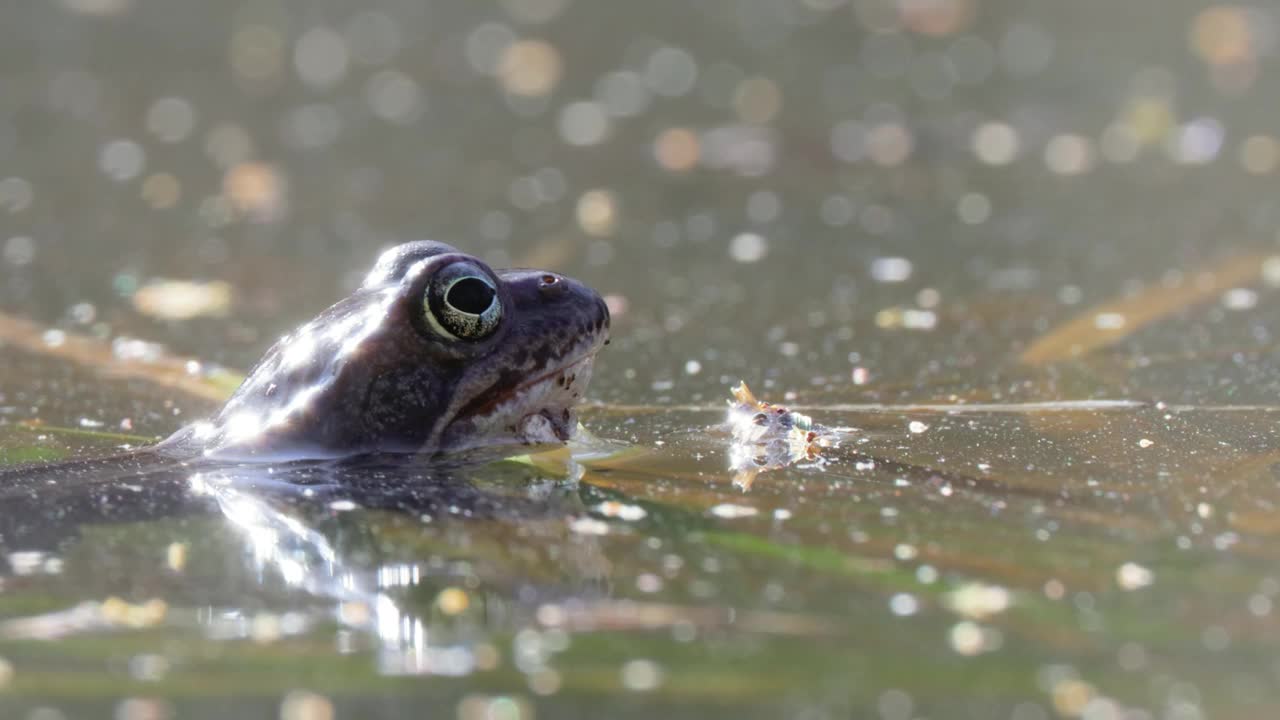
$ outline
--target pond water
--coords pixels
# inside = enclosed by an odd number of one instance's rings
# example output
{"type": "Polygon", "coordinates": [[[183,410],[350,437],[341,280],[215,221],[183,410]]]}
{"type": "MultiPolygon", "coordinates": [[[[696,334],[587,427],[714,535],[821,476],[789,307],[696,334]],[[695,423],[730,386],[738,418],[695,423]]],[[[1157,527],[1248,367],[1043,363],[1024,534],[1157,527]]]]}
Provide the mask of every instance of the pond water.
{"type": "Polygon", "coordinates": [[[1280,715],[1280,455],[1276,303],[1280,286],[1280,128],[1276,127],[1278,11],[1197,1],[813,0],[731,3],[504,0],[498,3],[62,0],[0,10],[0,463],[13,467],[0,494],[0,716],[20,718],[486,718],[657,717],[1127,719],[1259,718],[1280,715]],[[353,290],[382,248],[422,236],[452,243],[494,264],[564,271],[601,291],[613,311],[613,343],[601,353],[581,420],[591,435],[564,452],[480,465],[263,466],[150,464],[120,453],[210,413],[272,341],[353,290]],[[814,461],[761,473],[747,491],[734,485],[724,420],[731,388],[743,380],[761,397],[851,431],[814,461]]]}

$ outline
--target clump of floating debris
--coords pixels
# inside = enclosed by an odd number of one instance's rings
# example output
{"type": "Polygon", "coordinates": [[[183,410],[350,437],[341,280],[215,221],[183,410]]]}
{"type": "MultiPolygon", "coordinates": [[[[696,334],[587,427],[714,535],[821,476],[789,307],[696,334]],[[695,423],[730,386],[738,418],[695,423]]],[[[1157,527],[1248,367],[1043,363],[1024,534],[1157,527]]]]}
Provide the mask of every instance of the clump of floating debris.
{"type": "Polygon", "coordinates": [[[727,420],[731,435],[729,453],[730,469],[734,474],[733,484],[745,491],[749,489],[759,473],[791,466],[824,468],[828,461],[822,454],[822,450],[838,447],[840,440],[852,432],[852,428],[828,428],[813,422],[810,417],[785,407],[758,400],[743,381],[732,389],[727,420]]]}

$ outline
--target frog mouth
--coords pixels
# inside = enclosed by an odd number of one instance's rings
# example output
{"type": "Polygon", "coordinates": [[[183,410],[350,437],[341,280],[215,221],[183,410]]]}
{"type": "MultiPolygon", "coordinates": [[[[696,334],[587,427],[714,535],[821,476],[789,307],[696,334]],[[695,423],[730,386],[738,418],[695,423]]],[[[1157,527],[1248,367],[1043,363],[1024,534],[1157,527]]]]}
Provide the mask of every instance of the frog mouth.
{"type": "Polygon", "coordinates": [[[578,424],[574,407],[582,398],[590,379],[594,358],[600,347],[595,343],[588,343],[588,350],[518,383],[496,386],[474,399],[458,413],[443,444],[453,446],[448,435],[460,440],[459,431],[469,439],[462,444],[487,443],[502,438],[525,444],[551,444],[565,442],[571,437],[578,424]]]}
{"type": "Polygon", "coordinates": [[[576,430],[577,420],[574,408],[580,399],[590,378],[594,357],[593,353],[520,385],[513,389],[508,396],[521,405],[532,410],[523,415],[516,426],[516,438],[526,444],[562,443],[568,441],[576,430]]]}
{"type": "MultiPolygon", "coordinates": [[[[556,384],[567,391],[571,391],[577,385],[585,386],[585,382],[579,383],[578,372],[583,371],[590,372],[590,367],[594,360],[595,353],[591,353],[518,385],[505,393],[505,399],[516,397],[542,384],[551,382],[554,377],[556,384]]],[[[575,401],[581,395],[580,391],[574,391],[569,393],[575,401]]],[[[500,397],[499,402],[504,398],[500,397]]]]}

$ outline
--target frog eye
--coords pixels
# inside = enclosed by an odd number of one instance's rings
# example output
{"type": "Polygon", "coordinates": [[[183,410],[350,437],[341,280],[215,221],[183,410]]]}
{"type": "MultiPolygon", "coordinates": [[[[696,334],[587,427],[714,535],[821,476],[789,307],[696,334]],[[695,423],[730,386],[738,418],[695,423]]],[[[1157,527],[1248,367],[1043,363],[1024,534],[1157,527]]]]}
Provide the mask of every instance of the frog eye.
{"type": "Polygon", "coordinates": [[[428,288],[424,300],[424,311],[430,325],[444,336],[456,339],[479,340],[493,333],[498,326],[502,315],[502,305],[495,286],[489,277],[469,267],[454,265],[441,271],[428,288]]]}

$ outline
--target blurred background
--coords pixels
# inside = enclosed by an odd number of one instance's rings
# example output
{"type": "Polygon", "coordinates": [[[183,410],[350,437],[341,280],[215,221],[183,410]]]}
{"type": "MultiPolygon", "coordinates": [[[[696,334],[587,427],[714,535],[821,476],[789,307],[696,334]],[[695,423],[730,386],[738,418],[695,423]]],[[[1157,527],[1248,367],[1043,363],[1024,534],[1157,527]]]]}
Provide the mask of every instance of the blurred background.
{"type": "MultiPolygon", "coordinates": [[[[856,368],[868,383],[913,385],[959,374],[970,385],[1020,352],[1036,335],[1094,304],[1210,266],[1224,255],[1274,248],[1277,227],[1276,10],[1193,1],[815,0],[614,3],[526,0],[479,3],[381,2],[152,2],[148,0],[60,0],[6,7],[0,29],[0,306],[8,312],[105,337],[123,334],[162,342],[175,351],[243,369],[276,337],[350,291],[383,247],[417,237],[445,240],[498,266],[517,264],[565,271],[606,293],[617,320],[615,345],[603,356],[594,397],[615,402],[717,399],[737,377],[799,389],[848,390],[856,368]]],[[[1215,333],[1155,332],[1142,339],[1144,351],[1195,352],[1227,343],[1265,343],[1274,323],[1253,317],[1215,333]]]]}

